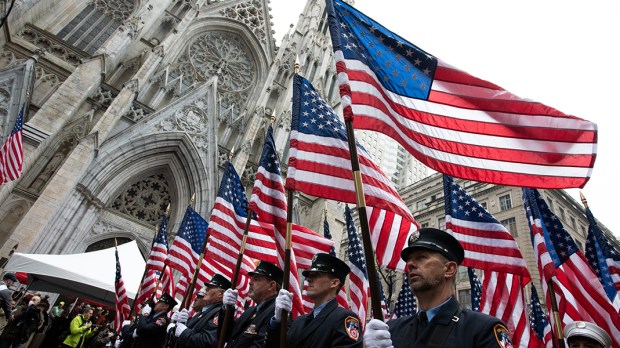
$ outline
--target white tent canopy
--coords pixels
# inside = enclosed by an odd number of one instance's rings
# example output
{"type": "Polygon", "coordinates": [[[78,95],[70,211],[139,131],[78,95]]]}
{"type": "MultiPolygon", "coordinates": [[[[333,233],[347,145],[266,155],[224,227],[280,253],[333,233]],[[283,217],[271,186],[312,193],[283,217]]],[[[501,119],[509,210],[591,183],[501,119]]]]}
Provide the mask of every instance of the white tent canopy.
{"type": "MultiPolygon", "coordinates": [[[[115,305],[115,280],[116,270],[115,249],[112,247],[107,249],[85,253],[60,255],[15,253],[9,260],[4,269],[6,271],[28,273],[32,281],[29,289],[57,293],[65,295],[79,297],[110,305],[115,305]]],[[[118,245],[118,250],[122,276],[128,297],[133,299],[139,287],[145,267],[145,262],[135,241],[118,245]]]]}

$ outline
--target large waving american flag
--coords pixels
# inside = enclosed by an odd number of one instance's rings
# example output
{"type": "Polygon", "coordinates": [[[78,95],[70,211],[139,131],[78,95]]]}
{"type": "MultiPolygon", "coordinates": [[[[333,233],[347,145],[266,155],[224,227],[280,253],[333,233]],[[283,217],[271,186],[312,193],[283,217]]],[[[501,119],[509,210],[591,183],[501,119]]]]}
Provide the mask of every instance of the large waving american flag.
{"type": "MultiPolygon", "coordinates": [[[[287,225],[287,199],[282,178],[279,161],[273,137],[273,127],[270,125],[267,131],[256,177],[250,201],[250,208],[256,215],[258,221],[271,224],[275,227],[273,231],[277,249],[278,257],[278,264],[283,271],[285,266],[286,231],[287,225]]],[[[306,313],[305,309],[302,302],[302,296],[298,270],[294,249],[291,248],[289,270],[290,274],[289,281],[289,289],[293,295],[293,300],[292,317],[295,318],[306,313]]]]}
{"type": "Polygon", "coordinates": [[[470,75],[449,65],[405,40],[341,0],[327,1],[330,30],[335,56],[345,119],[352,118],[355,128],[378,131],[395,139],[417,159],[432,169],[452,176],[490,183],[526,187],[553,188],[583,187],[589,178],[596,158],[597,128],[595,124],[563,113],[540,103],[518,97],[494,84],[470,75]]]}
{"type": "MultiPolygon", "coordinates": [[[[345,125],[309,82],[299,75],[294,75],[292,124],[288,173],[286,184],[287,189],[297,190],[315,196],[355,204],[356,198],[352,169],[345,125]]],[[[400,258],[400,251],[405,247],[409,234],[419,228],[391,182],[361,145],[357,144],[357,148],[370,228],[371,237],[379,264],[394,269],[402,270],[406,266],[400,258]]]]}
{"type": "Polygon", "coordinates": [[[462,264],[467,267],[515,274],[524,277],[525,285],[530,279],[530,275],[520,250],[513,236],[483,207],[468,193],[449,176],[443,175],[444,198],[446,218],[446,229],[458,240],[465,250],[465,258],[462,264]]]}
{"type": "Polygon", "coordinates": [[[13,129],[0,150],[0,185],[9,181],[18,179],[22,175],[23,157],[22,130],[24,111],[24,106],[23,104],[18,115],[13,129]]]}
{"type": "Polygon", "coordinates": [[[586,207],[586,213],[589,223],[589,229],[587,237],[585,255],[590,265],[603,285],[607,295],[617,309],[620,307],[620,252],[614,248],[599,227],[590,209],[586,207]]]}
{"type": "Polygon", "coordinates": [[[411,289],[408,279],[404,277],[402,286],[397,298],[397,300],[392,314],[392,318],[397,318],[405,316],[410,316],[414,315],[417,311],[417,300],[411,289]]]}
{"type": "Polygon", "coordinates": [[[563,326],[573,321],[581,320],[595,323],[612,336],[613,348],[620,348],[620,317],[607,296],[601,283],[597,281],[591,281],[597,277],[589,266],[584,256],[577,246],[560,221],[551,211],[543,198],[537,190],[523,188],[523,199],[530,226],[532,242],[537,259],[542,284],[546,295],[547,303],[551,303],[548,282],[552,282],[562,323],[551,323],[554,327],[559,325],[563,326]]]}
{"type": "Polygon", "coordinates": [[[121,267],[119,259],[118,250],[115,245],[115,260],[116,264],[115,285],[115,308],[116,308],[114,320],[114,328],[117,332],[121,332],[123,321],[129,319],[131,308],[130,309],[128,298],[122,277],[121,271],[121,267]]]}
{"type": "MultiPolygon", "coordinates": [[[[180,272],[181,276],[176,288],[178,294],[184,295],[187,288],[192,279],[197,266],[207,232],[208,224],[191,206],[188,206],[178,232],[170,248],[168,259],[169,266],[180,272]]],[[[199,272],[198,278],[199,282],[197,288],[200,288],[200,284],[207,280],[203,272],[199,272]]]]}

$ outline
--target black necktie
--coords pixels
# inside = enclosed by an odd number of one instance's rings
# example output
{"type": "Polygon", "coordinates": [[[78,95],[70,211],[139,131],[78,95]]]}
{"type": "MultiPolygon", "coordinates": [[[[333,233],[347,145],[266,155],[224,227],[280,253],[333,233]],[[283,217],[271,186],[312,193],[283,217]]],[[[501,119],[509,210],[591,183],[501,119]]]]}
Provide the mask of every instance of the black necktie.
{"type": "Polygon", "coordinates": [[[418,336],[422,334],[426,328],[428,324],[428,319],[426,313],[427,312],[420,312],[418,318],[418,336]]]}

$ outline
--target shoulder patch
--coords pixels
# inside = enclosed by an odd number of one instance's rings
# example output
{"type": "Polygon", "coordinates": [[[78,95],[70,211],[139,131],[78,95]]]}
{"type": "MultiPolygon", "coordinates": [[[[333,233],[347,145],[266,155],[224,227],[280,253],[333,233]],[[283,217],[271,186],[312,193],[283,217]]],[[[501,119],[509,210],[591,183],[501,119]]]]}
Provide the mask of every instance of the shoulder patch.
{"type": "Polygon", "coordinates": [[[513,348],[512,343],[510,337],[510,333],[506,327],[502,324],[496,324],[493,329],[497,342],[499,347],[506,348],[513,348]]]}
{"type": "Polygon", "coordinates": [[[212,323],[214,326],[218,326],[219,320],[219,314],[217,314],[213,317],[212,322],[212,323]]]}
{"type": "Polygon", "coordinates": [[[347,316],[344,321],[345,330],[347,334],[352,340],[356,341],[359,339],[360,335],[360,324],[359,319],[356,318],[352,316],[347,316]]]}
{"type": "Polygon", "coordinates": [[[166,317],[161,317],[156,320],[155,324],[159,326],[163,326],[167,325],[167,321],[168,321],[166,317]]]}

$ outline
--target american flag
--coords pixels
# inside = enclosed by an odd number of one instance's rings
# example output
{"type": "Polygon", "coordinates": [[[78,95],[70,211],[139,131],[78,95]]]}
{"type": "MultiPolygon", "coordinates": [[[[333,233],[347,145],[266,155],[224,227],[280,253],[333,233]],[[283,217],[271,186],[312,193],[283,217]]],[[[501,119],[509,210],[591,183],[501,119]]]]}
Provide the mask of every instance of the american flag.
{"type": "Polygon", "coordinates": [[[550,325],[541,306],[539,298],[535,287],[531,285],[530,310],[530,316],[529,314],[530,326],[533,333],[531,338],[532,344],[530,347],[537,348],[553,348],[553,339],[550,325]]]}
{"type": "MultiPolygon", "coordinates": [[[[299,75],[294,75],[294,81],[292,123],[288,172],[286,183],[288,189],[301,191],[314,196],[350,203],[356,203],[356,197],[346,131],[343,123],[309,82],[299,75]]],[[[394,269],[404,269],[405,265],[400,258],[400,251],[405,247],[409,234],[417,228],[417,224],[391,182],[373,161],[363,147],[358,144],[357,148],[370,228],[371,237],[379,264],[394,269]]]]}
{"type": "Polygon", "coordinates": [[[471,288],[471,292],[472,310],[477,311],[494,316],[502,320],[507,326],[511,334],[511,341],[513,346],[525,348],[532,347],[537,347],[538,342],[532,332],[527,317],[526,303],[521,283],[522,281],[521,277],[506,273],[485,270],[483,274],[484,279],[482,285],[473,268],[468,268],[468,272],[471,288]]]}
{"type": "MultiPolygon", "coordinates": [[[[233,275],[233,268],[225,266],[209,257],[209,255],[206,255],[203,264],[210,280],[216,273],[222,275],[228,279],[232,281],[233,275]]],[[[248,299],[249,285],[249,278],[239,273],[238,284],[236,288],[239,292],[239,294],[236,307],[235,318],[237,318],[244,312],[246,300],[248,299]]]]}
{"type": "Polygon", "coordinates": [[[365,257],[349,207],[345,205],[345,215],[348,239],[348,262],[351,269],[349,276],[349,295],[351,299],[351,311],[357,313],[362,323],[362,330],[364,329],[368,311],[368,301],[369,287],[366,264],[365,257]]]}
{"type": "MultiPolygon", "coordinates": [[[[208,223],[190,206],[188,206],[178,232],[169,250],[168,261],[169,266],[180,272],[181,278],[176,288],[179,294],[184,295],[187,288],[192,279],[198,263],[200,255],[203,251],[202,249],[207,233],[208,223]]],[[[200,271],[198,279],[203,283],[208,278],[200,271]]]]}
{"type": "Polygon", "coordinates": [[[394,308],[393,313],[393,317],[396,318],[406,316],[410,316],[414,315],[417,311],[417,301],[415,296],[412,292],[407,278],[405,277],[394,308]]]}
{"type": "MultiPolygon", "coordinates": [[[[273,127],[270,125],[267,131],[256,177],[250,201],[250,208],[256,215],[258,221],[274,224],[274,231],[273,229],[278,255],[278,263],[281,269],[285,269],[286,228],[287,230],[287,199],[281,174],[280,166],[273,136],[273,127]]],[[[289,288],[293,296],[293,306],[291,314],[293,318],[306,313],[305,309],[302,303],[302,297],[298,271],[294,249],[290,249],[290,254],[289,273],[290,271],[289,284],[289,288]]]]}
{"type": "Polygon", "coordinates": [[[159,284],[158,284],[156,296],[159,298],[165,292],[174,298],[176,295],[176,288],[172,271],[172,267],[165,267],[163,271],[163,275],[161,275],[161,280],[159,284]]]}
{"type": "Polygon", "coordinates": [[[482,285],[473,268],[468,267],[468,273],[471,289],[471,302],[472,310],[476,311],[480,311],[480,303],[482,295],[482,285]]]}
{"type": "Polygon", "coordinates": [[[18,115],[13,129],[0,150],[0,185],[12,180],[18,179],[22,175],[23,157],[22,132],[24,109],[25,105],[22,106],[18,115]]]}
{"type": "Polygon", "coordinates": [[[514,274],[485,270],[483,271],[482,292],[480,303],[480,312],[496,317],[503,321],[506,325],[511,335],[511,341],[513,346],[526,348],[530,345],[531,333],[531,329],[528,321],[524,290],[524,284],[523,278],[514,274]]]}
{"type": "MultiPolygon", "coordinates": [[[[155,236],[152,242],[152,246],[146,263],[145,275],[138,294],[134,303],[134,308],[139,308],[137,307],[153,297],[153,294],[157,291],[158,283],[168,255],[167,226],[168,221],[166,215],[164,215],[159,226],[158,232],[155,236]]],[[[173,292],[168,294],[174,296],[173,292]]]]}
{"type": "Polygon", "coordinates": [[[555,188],[582,187],[588,181],[596,158],[597,128],[595,124],[566,114],[537,102],[521,98],[491,83],[475,77],[455,68],[408,42],[341,0],[327,1],[330,30],[339,80],[345,118],[354,118],[354,128],[378,131],[395,139],[417,159],[431,168],[442,173],[467,179],[498,184],[526,187],[555,188]]]}
{"type": "Polygon", "coordinates": [[[122,328],[122,324],[124,320],[129,319],[131,308],[130,309],[128,298],[122,277],[121,272],[121,267],[117,248],[115,247],[116,270],[115,281],[115,294],[116,299],[115,303],[116,311],[114,321],[114,329],[119,333],[122,328]]]}
{"type": "Polygon", "coordinates": [[[581,320],[595,323],[612,336],[613,347],[620,348],[620,317],[608,298],[601,283],[591,280],[596,279],[596,275],[589,266],[584,256],[556,216],[551,212],[544,199],[537,190],[523,188],[523,199],[530,226],[532,242],[537,259],[541,279],[548,303],[551,295],[547,285],[549,281],[553,283],[560,316],[563,323],[552,323],[552,325],[564,325],[577,320],[581,320]]]}
{"type": "Polygon", "coordinates": [[[146,264],[146,268],[155,270],[162,271],[165,265],[168,255],[168,218],[164,215],[159,226],[158,232],[153,240],[151,249],[146,264]]]}
{"type": "Polygon", "coordinates": [[[462,265],[485,270],[484,274],[480,298],[479,311],[499,318],[505,323],[511,334],[511,339],[514,346],[526,347],[529,343],[530,331],[526,310],[526,305],[523,288],[530,280],[530,275],[523,257],[512,235],[485,209],[468,193],[448,176],[444,174],[443,179],[446,216],[446,229],[457,238],[465,250],[465,258],[462,265]]]}
{"type": "Polygon", "coordinates": [[[530,276],[525,261],[515,240],[505,227],[500,223],[468,193],[448,176],[443,174],[444,199],[446,218],[446,229],[458,240],[465,250],[465,258],[462,265],[479,269],[511,273],[523,276],[525,283],[529,282],[530,276]]]}
{"type": "Polygon", "coordinates": [[[590,265],[603,285],[607,295],[617,309],[619,308],[620,298],[620,252],[613,247],[607,238],[598,226],[592,213],[588,207],[585,212],[589,222],[589,229],[587,237],[585,255],[590,265]]]}

